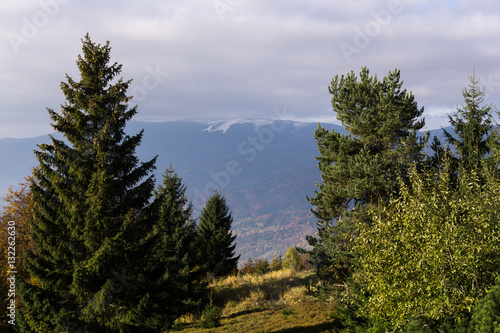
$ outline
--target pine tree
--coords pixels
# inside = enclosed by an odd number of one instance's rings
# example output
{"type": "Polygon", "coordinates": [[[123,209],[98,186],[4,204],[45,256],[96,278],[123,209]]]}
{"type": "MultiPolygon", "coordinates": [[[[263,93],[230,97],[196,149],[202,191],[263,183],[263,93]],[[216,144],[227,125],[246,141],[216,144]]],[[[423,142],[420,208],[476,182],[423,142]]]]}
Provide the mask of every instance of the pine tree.
{"type": "Polygon", "coordinates": [[[240,256],[235,257],[235,244],[233,244],[237,236],[231,233],[231,228],[233,220],[225,199],[219,192],[214,192],[207,201],[201,213],[199,220],[199,233],[200,241],[204,250],[207,269],[209,273],[217,277],[228,275],[237,268],[237,264],[240,256]]]}
{"type": "Polygon", "coordinates": [[[40,144],[35,152],[38,162],[31,185],[34,204],[34,220],[31,226],[32,249],[27,249],[27,268],[33,280],[23,283],[20,293],[24,305],[21,330],[26,331],[46,332],[67,331],[96,332],[141,331],[143,326],[140,320],[155,310],[148,306],[150,295],[154,290],[143,293],[145,261],[154,222],[149,218],[148,207],[154,186],[153,170],[156,158],[140,164],[134,152],[141,141],[143,132],[128,137],[124,131],[126,124],[137,112],[136,107],[129,108],[127,104],[131,98],[125,94],[131,81],[115,78],[121,73],[122,65],[109,63],[111,49],[108,42],[103,46],[92,43],[88,33],[82,41],[83,56],[78,57],[77,65],[80,72],[80,81],[76,82],[66,74],[67,81],[60,84],[66,99],[60,114],[48,108],[53,128],[65,137],[63,141],[51,135],[51,144],[40,144]]]}
{"type": "Polygon", "coordinates": [[[458,160],[464,166],[466,170],[474,170],[480,167],[485,158],[491,151],[491,147],[489,138],[493,129],[490,106],[480,106],[483,102],[485,97],[484,90],[479,87],[479,77],[477,80],[473,70],[473,75],[468,77],[470,83],[468,89],[463,89],[462,94],[464,98],[465,105],[457,109],[457,113],[452,116],[448,116],[456,136],[455,138],[449,131],[444,130],[447,141],[450,145],[454,146],[458,155],[458,160]]]}
{"type": "Polygon", "coordinates": [[[319,126],[315,132],[320,155],[318,158],[322,179],[314,198],[307,198],[315,208],[314,213],[318,220],[318,236],[306,238],[314,249],[311,253],[311,260],[318,268],[319,275],[326,279],[342,282],[352,274],[353,265],[352,240],[357,231],[354,220],[369,220],[365,208],[387,199],[396,186],[398,175],[405,178],[405,171],[412,163],[421,161],[426,138],[419,140],[416,133],[424,126],[424,120],[416,120],[423,114],[423,108],[419,109],[412,93],[403,89],[399,70],[391,71],[382,81],[378,81],[377,76],[370,76],[368,69],[362,68],[359,80],[354,73],[334,77],[329,88],[332,99],[333,110],[349,134],[345,135],[334,131],[331,132],[319,126]]]}
{"type": "Polygon", "coordinates": [[[198,241],[196,224],[192,216],[192,205],[188,200],[186,194],[186,187],[171,165],[167,169],[163,179],[163,183],[155,189],[154,211],[156,221],[154,246],[150,254],[151,258],[148,270],[152,281],[157,281],[153,288],[157,291],[152,295],[153,303],[161,307],[161,315],[157,321],[172,325],[177,318],[181,315],[199,308],[205,295],[205,285],[202,280],[205,274],[202,261],[201,251],[198,241]]]}

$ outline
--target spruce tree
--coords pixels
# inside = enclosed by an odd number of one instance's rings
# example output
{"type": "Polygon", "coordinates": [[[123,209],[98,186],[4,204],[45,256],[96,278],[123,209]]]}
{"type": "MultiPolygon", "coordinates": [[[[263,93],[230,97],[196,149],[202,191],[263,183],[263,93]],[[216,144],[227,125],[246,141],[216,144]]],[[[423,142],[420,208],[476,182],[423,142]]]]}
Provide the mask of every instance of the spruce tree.
{"type": "Polygon", "coordinates": [[[481,106],[485,99],[484,89],[479,88],[479,77],[477,80],[473,70],[473,75],[468,77],[470,83],[468,89],[464,88],[462,92],[465,104],[458,108],[456,114],[448,116],[456,137],[444,129],[444,131],[447,141],[450,145],[454,146],[458,155],[458,160],[466,170],[475,170],[480,167],[485,158],[491,151],[491,145],[489,139],[493,129],[490,106],[481,106]]]}
{"type": "Polygon", "coordinates": [[[142,319],[156,310],[148,306],[151,289],[146,294],[143,289],[145,264],[149,244],[148,240],[153,230],[153,221],[149,219],[148,206],[154,186],[153,170],[156,158],[140,164],[134,150],[140,144],[143,132],[130,136],[125,134],[126,123],[137,113],[136,107],[129,108],[127,103],[132,98],[126,94],[130,82],[118,77],[123,67],[116,63],[110,64],[110,49],[109,42],[102,46],[92,43],[87,33],[83,41],[83,55],[78,56],[77,65],[80,72],[80,81],[75,81],[66,74],[67,81],[60,84],[66,99],[60,114],[48,108],[53,128],[65,138],[63,140],[51,135],[51,144],[40,144],[35,152],[38,162],[31,185],[34,205],[34,218],[30,229],[33,248],[26,249],[26,267],[32,278],[21,286],[20,293],[24,307],[22,313],[21,330],[40,332],[110,332],[143,331],[142,319]]]}
{"type": "Polygon", "coordinates": [[[445,156],[448,152],[448,151],[447,147],[443,147],[441,143],[441,142],[437,136],[434,136],[432,141],[429,147],[430,147],[433,152],[432,156],[428,157],[427,161],[430,166],[436,168],[440,166],[445,156]]]}
{"type": "Polygon", "coordinates": [[[160,306],[161,314],[158,321],[172,325],[177,318],[186,313],[198,310],[205,295],[205,284],[202,280],[205,274],[200,247],[198,241],[196,224],[192,216],[192,205],[188,200],[185,193],[187,188],[182,182],[182,178],[178,175],[171,165],[166,170],[162,184],[155,189],[154,211],[156,223],[154,233],[154,246],[150,254],[151,258],[148,270],[151,277],[149,281],[156,281],[153,288],[157,291],[152,296],[154,303],[160,306]]]}
{"type": "Polygon", "coordinates": [[[376,76],[370,76],[368,69],[362,68],[359,80],[354,73],[334,77],[329,88],[333,109],[349,134],[344,134],[318,127],[315,133],[320,155],[318,159],[322,180],[314,197],[308,199],[315,208],[313,212],[318,219],[318,237],[306,237],[313,248],[311,254],[312,262],[317,266],[319,275],[326,279],[340,283],[345,281],[352,274],[354,254],[351,249],[352,239],[357,233],[356,221],[369,221],[365,207],[377,205],[380,200],[387,200],[391,192],[396,188],[398,175],[405,178],[405,171],[412,163],[421,161],[426,139],[418,140],[417,133],[424,125],[424,120],[416,120],[423,114],[423,108],[418,108],[413,95],[401,87],[403,83],[400,79],[400,71],[396,69],[379,81],[376,76]]]}
{"type": "Polygon", "coordinates": [[[219,193],[215,191],[208,199],[201,213],[199,220],[199,234],[200,240],[205,256],[205,262],[207,267],[207,271],[214,276],[218,277],[227,275],[236,270],[240,255],[235,257],[235,243],[236,235],[232,233],[231,228],[233,221],[231,213],[224,197],[219,193]]]}

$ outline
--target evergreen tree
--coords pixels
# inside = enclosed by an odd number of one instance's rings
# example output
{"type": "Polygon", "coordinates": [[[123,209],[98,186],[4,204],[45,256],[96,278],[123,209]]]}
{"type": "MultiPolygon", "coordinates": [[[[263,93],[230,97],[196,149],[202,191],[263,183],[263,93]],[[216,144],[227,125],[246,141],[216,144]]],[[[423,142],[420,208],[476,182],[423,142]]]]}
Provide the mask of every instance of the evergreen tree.
{"type": "Polygon", "coordinates": [[[171,165],[166,170],[162,184],[155,189],[154,211],[156,223],[154,232],[155,236],[154,245],[150,254],[151,258],[148,270],[151,277],[149,281],[158,281],[152,286],[156,292],[152,296],[154,303],[160,306],[161,315],[158,320],[158,324],[164,322],[170,325],[180,316],[199,307],[205,294],[205,285],[202,281],[205,273],[203,266],[200,248],[197,236],[197,228],[195,222],[192,218],[192,205],[186,197],[186,186],[182,184],[182,180],[171,165]]]}
{"type": "Polygon", "coordinates": [[[433,152],[433,155],[428,158],[428,164],[433,167],[439,167],[443,161],[444,157],[448,152],[447,147],[443,147],[440,140],[439,140],[437,136],[434,136],[432,142],[429,147],[430,147],[433,152]]]}
{"type": "Polygon", "coordinates": [[[471,332],[488,333],[492,332],[495,333],[500,332],[500,322],[498,319],[500,315],[500,281],[498,277],[496,282],[490,289],[483,298],[477,301],[474,306],[471,323],[471,332]]]}
{"type": "Polygon", "coordinates": [[[19,290],[23,305],[21,331],[50,332],[76,331],[87,332],[143,331],[142,319],[155,309],[148,306],[150,294],[155,290],[143,291],[145,264],[153,222],[148,217],[148,206],[154,186],[153,170],[156,158],[140,164],[134,152],[142,138],[142,132],[130,137],[123,132],[126,124],[136,113],[136,107],[129,108],[127,103],[132,98],[125,94],[131,81],[115,78],[121,73],[122,65],[109,63],[111,49],[108,42],[103,46],[91,42],[87,34],[82,41],[83,56],[78,56],[77,65],[81,75],[79,83],[66,75],[67,81],[60,84],[66,99],[60,114],[48,108],[53,128],[65,137],[63,141],[51,135],[51,144],[40,144],[35,152],[38,162],[31,185],[34,205],[34,218],[30,229],[33,248],[26,249],[26,267],[32,278],[24,283],[19,290]]]}
{"type": "Polygon", "coordinates": [[[205,260],[208,272],[217,277],[227,275],[236,270],[238,261],[240,256],[234,257],[235,245],[233,243],[237,236],[231,233],[231,227],[233,220],[225,199],[216,191],[207,201],[201,213],[199,221],[199,235],[201,243],[205,253],[205,260]]]}
{"type": "Polygon", "coordinates": [[[352,220],[370,220],[366,213],[366,207],[378,204],[379,200],[386,200],[397,184],[397,175],[405,177],[405,171],[410,164],[421,161],[426,138],[418,140],[416,132],[424,126],[424,120],[416,120],[423,114],[423,108],[419,109],[412,93],[403,89],[399,70],[392,71],[380,82],[376,76],[370,76],[368,69],[362,68],[359,81],[354,72],[344,76],[335,76],[329,88],[332,99],[333,110],[349,134],[345,135],[334,131],[331,132],[319,126],[315,133],[320,155],[318,159],[323,182],[319,184],[315,197],[307,199],[317,208],[313,211],[318,220],[318,236],[307,238],[313,249],[311,253],[311,261],[317,266],[319,275],[326,279],[341,282],[352,274],[353,265],[352,240],[357,230],[352,220]]]}
{"type": "Polygon", "coordinates": [[[483,101],[485,96],[484,91],[479,88],[479,80],[475,76],[474,70],[472,77],[468,76],[470,82],[469,89],[464,88],[462,94],[464,98],[465,105],[457,109],[457,113],[452,116],[448,116],[451,124],[456,135],[456,137],[444,129],[444,133],[449,144],[454,146],[458,155],[458,159],[466,170],[474,170],[481,165],[486,156],[491,152],[490,135],[493,129],[490,106],[480,106],[483,101]]]}
{"type": "Polygon", "coordinates": [[[279,256],[275,255],[271,261],[269,265],[269,269],[272,271],[277,271],[282,269],[283,259],[282,261],[281,256],[279,256]]]}

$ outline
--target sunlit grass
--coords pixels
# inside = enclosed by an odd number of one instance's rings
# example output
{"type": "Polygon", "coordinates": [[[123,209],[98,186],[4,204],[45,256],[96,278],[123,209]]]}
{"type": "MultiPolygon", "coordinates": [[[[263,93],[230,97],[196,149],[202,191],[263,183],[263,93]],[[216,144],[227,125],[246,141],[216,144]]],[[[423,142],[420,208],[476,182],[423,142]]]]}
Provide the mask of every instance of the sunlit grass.
{"type": "Polygon", "coordinates": [[[332,315],[334,311],[334,304],[330,302],[321,302],[314,299],[310,292],[319,282],[313,271],[297,272],[290,269],[270,272],[263,275],[247,275],[233,276],[213,280],[209,285],[213,304],[219,306],[222,310],[222,318],[220,328],[203,329],[198,326],[198,319],[193,316],[184,316],[178,323],[184,328],[180,331],[185,333],[192,332],[278,332],[282,330],[287,333],[294,332],[334,332],[332,328],[332,315]]]}
{"type": "MultiPolygon", "coordinates": [[[[314,273],[310,271],[298,273],[290,269],[276,271],[261,275],[251,275],[233,276],[223,279],[214,281],[210,286],[212,292],[213,302],[223,307],[223,315],[226,316],[241,312],[265,308],[271,308],[277,305],[286,305],[290,302],[295,302],[298,294],[297,291],[293,291],[295,297],[288,295],[294,288],[300,287],[302,290],[306,290],[305,284],[314,283],[315,277],[314,273]]],[[[304,291],[301,295],[304,301],[310,296],[304,291]]]]}

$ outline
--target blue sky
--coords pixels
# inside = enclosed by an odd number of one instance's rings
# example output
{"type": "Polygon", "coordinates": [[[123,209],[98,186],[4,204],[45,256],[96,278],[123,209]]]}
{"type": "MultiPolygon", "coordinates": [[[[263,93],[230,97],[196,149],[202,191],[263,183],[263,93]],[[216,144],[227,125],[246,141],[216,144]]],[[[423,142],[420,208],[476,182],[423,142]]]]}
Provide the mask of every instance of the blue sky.
{"type": "Polygon", "coordinates": [[[102,44],[109,40],[112,48],[112,60],[123,64],[122,77],[135,79],[130,89],[139,112],[135,120],[155,121],[189,119],[275,118],[273,111],[287,109],[287,118],[308,121],[331,121],[336,118],[331,108],[328,86],[334,75],[360,71],[362,65],[381,78],[395,68],[400,69],[405,88],[412,91],[419,105],[424,107],[428,130],[447,125],[447,114],[453,113],[463,100],[461,93],[474,66],[487,95],[486,104],[500,105],[500,4],[496,1],[352,0],[337,2],[329,0],[289,1],[236,0],[133,1],[21,0],[0,3],[0,137],[31,137],[51,132],[46,106],[59,111],[64,99],[60,87],[66,73],[78,80],[76,60],[81,51],[81,39],[88,31],[93,41],[102,44]]]}

